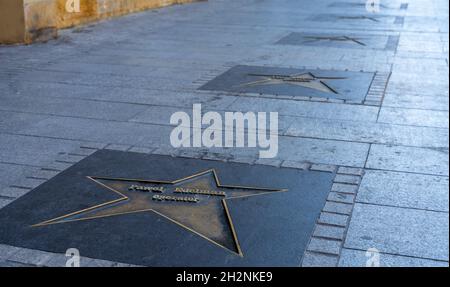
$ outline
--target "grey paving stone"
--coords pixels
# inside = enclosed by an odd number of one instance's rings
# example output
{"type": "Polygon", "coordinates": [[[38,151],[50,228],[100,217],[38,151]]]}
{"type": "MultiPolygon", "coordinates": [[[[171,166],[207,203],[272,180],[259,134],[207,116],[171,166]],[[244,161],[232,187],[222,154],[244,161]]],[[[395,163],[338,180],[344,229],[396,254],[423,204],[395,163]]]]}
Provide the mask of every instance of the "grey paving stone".
{"type": "Polygon", "coordinates": [[[342,193],[355,194],[358,190],[358,185],[342,183],[333,183],[331,191],[342,193]]]}
{"type": "Polygon", "coordinates": [[[20,249],[20,248],[7,245],[1,244],[0,245],[0,261],[3,261],[9,259],[13,254],[18,252],[20,249]]]}
{"type": "Polygon", "coordinates": [[[337,226],[346,227],[347,225],[348,220],[349,216],[345,215],[332,213],[326,212],[322,212],[318,220],[319,223],[333,225],[337,226]]]}
{"type": "Polygon", "coordinates": [[[337,174],[335,177],[334,182],[337,183],[351,184],[355,185],[359,184],[361,179],[360,176],[350,175],[337,174]]]}
{"type": "Polygon", "coordinates": [[[52,118],[42,121],[25,132],[31,135],[36,135],[50,137],[60,137],[72,140],[100,142],[124,145],[130,145],[150,146],[159,144],[164,142],[169,144],[171,128],[153,125],[124,122],[116,122],[99,120],[67,118],[52,117],[52,118]]]}
{"type": "Polygon", "coordinates": [[[436,111],[417,109],[409,109],[393,108],[383,107],[381,110],[378,121],[384,123],[392,123],[409,125],[420,126],[436,127],[445,128],[449,129],[449,122],[448,111],[436,111]]]}
{"type": "Polygon", "coordinates": [[[152,152],[154,149],[154,148],[138,147],[133,147],[129,149],[130,152],[145,153],[147,154],[152,152]]]}
{"type": "MultiPolygon", "coordinates": [[[[113,262],[104,260],[87,258],[83,261],[83,266],[86,267],[112,267],[117,263],[113,262]]],[[[81,267],[81,263],[80,261],[80,265],[81,267]]]]}
{"type": "Polygon", "coordinates": [[[340,174],[344,174],[357,175],[362,176],[364,174],[364,170],[360,168],[341,167],[340,168],[339,166],[337,173],[340,174]]]}
{"type": "MultiPolygon", "coordinates": [[[[76,86],[75,90],[73,85],[61,83],[37,83],[21,82],[19,88],[24,95],[43,96],[47,96],[50,94],[54,97],[59,97],[90,100],[95,100],[107,102],[110,101],[127,104],[130,103],[147,105],[147,109],[150,106],[167,106],[183,108],[192,108],[192,104],[197,103],[202,103],[205,107],[212,108],[223,108],[228,106],[237,99],[232,95],[225,96],[206,94],[201,94],[184,91],[175,91],[168,88],[161,90],[152,90],[135,88],[119,87],[100,87],[76,86]],[[57,94],[53,93],[56,90],[61,92],[57,94]],[[163,98],[160,94],[164,94],[163,98]],[[37,86],[40,89],[36,90],[37,86]]],[[[141,113],[144,115],[145,111],[141,113]]],[[[117,59],[113,59],[115,62],[117,59]]]]}
{"type": "MultiPolygon", "coordinates": [[[[63,254],[58,254],[52,253],[52,254],[51,258],[47,261],[45,262],[44,266],[47,267],[60,267],[75,268],[78,266],[67,266],[67,263],[72,263],[68,261],[71,258],[63,254]]],[[[115,264],[112,262],[84,257],[81,256],[79,261],[80,265],[79,267],[83,268],[84,267],[111,267],[115,264]]]]}
{"type": "Polygon", "coordinates": [[[19,179],[18,179],[12,184],[9,186],[14,187],[15,187],[27,189],[32,189],[40,185],[47,180],[43,179],[37,179],[33,178],[23,177],[19,179]]]}
{"type": "MultiPolygon", "coordinates": [[[[448,262],[432,260],[427,259],[410,257],[394,255],[379,253],[379,261],[380,267],[448,267],[449,263],[448,262]]],[[[340,257],[338,267],[366,267],[367,261],[370,257],[370,253],[368,257],[366,255],[366,251],[358,250],[354,250],[343,248],[340,257]]]]}
{"type": "Polygon", "coordinates": [[[161,146],[152,151],[152,154],[169,155],[170,155],[174,156],[180,152],[179,150],[170,146],[161,146]]]}
{"type": "MultiPolygon", "coordinates": [[[[224,162],[231,160],[230,159],[234,157],[233,156],[225,152],[224,153],[212,152],[208,152],[202,156],[202,159],[207,160],[225,161],[224,162]]],[[[271,165],[276,164],[281,162],[279,161],[273,160],[275,161],[265,161],[265,163],[269,163],[271,165]]],[[[256,161],[255,162],[256,164],[256,161]]]]}
{"type": "Polygon", "coordinates": [[[424,109],[433,110],[443,110],[448,111],[449,101],[448,96],[427,96],[411,94],[405,94],[401,93],[399,94],[387,94],[384,99],[383,104],[384,107],[402,108],[424,109]]]}
{"type": "Polygon", "coordinates": [[[20,75],[17,80],[26,80],[44,84],[47,83],[63,83],[76,86],[79,85],[85,85],[95,87],[123,87],[149,89],[163,89],[169,85],[174,88],[181,89],[187,86],[192,85],[192,81],[195,80],[195,77],[190,78],[171,79],[161,78],[147,78],[144,76],[112,75],[96,74],[76,74],[68,71],[64,72],[44,71],[31,71],[20,75]]]}
{"type": "MultiPolygon", "coordinates": [[[[193,158],[201,158],[207,153],[207,149],[197,148],[181,148],[179,151],[178,156],[182,157],[193,158]]],[[[255,160],[254,158],[253,161],[255,160]]]]}
{"type": "Polygon", "coordinates": [[[364,177],[359,190],[356,201],[359,202],[402,207],[442,211],[449,212],[449,198],[448,194],[449,186],[449,177],[425,175],[383,171],[368,170],[364,177]]]}
{"type": "MultiPolygon", "coordinates": [[[[255,128],[249,128],[247,124],[244,128],[244,131],[246,135],[250,133],[254,134],[257,138],[256,132],[258,131],[262,133],[282,135],[296,118],[289,116],[278,116],[278,128],[273,130],[269,130],[269,127],[265,128],[261,128],[258,130],[255,128]]],[[[170,118],[173,113],[166,113],[160,112],[164,115],[160,117],[152,114],[147,115],[153,120],[143,121],[145,120],[134,120],[130,122],[145,123],[164,126],[169,129],[173,129],[176,125],[170,125],[170,118]]],[[[221,115],[223,120],[222,127],[224,131],[229,130],[233,130],[234,134],[236,129],[235,125],[231,126],[224,122],[226,117],[225,113],[232,113],[219,110],[211,110],[221,115]]],[[[191,118],[192,112],[187,110],[188,109],[173,108],[168,109],[174,113],[179,111],[186,112],[191,118]]],[[[203,123],[202,128],[202,133],[209,126],[203,123]]],[[[190,123],[183,126],[185,127],[192,128],[190,123]]],[[[202,109],[202,113],[206,113],[206,111],[202,109]]],[[[191,129],[194,130],[194,128],[191,129]]]]}
{"type": "Polygon", "coordinates": [[[65,154],[63,155],[59,155],[56,161],[60,162],[71,163],[76,163],[80,161],[80,160],[84,158],[84,156],[80,155],[69,154],[65,154]]]}
{"type": "Polygon", "coordinates": [[[323,211],[334,213],[336,213],[350,215],[353,208],[353,206],[352,204],[342,203],[327,201],[323,209],[323,211]]]}
{"type": "Polygon", "coordinates": [[[122,103],[107,102],[86,100],[49,97],[37,97],[34,95],[17,97],[13,95],[8,97],[2,97],[2,110],[16,112],[40,114],[42,119],[44,115],[53,115],[100,119],[126,121],[130,119],[140,112],[144,111],[147,107],[142,105],[122,103]]]}
{"type": "Polygon", "coordinates": [[[242,157],[236,158],[238,157],[234,157],[229,159],[230,162],[242,163],[253,164],[257,161],[255,160],[257,159],[249,157],[245,158],[247,157],[242,157]]]}
{"type": "Polygon", "coordinates": [[[306,170],[310,168],[311,164],[306,162],[299,162],[290,160],[286,160],[282,162],[281,166],[284,167],[296,168],[299,169],[306,170]]]}
{"type": "Polygon", "coordinates": [[[448,149],[426,149],[410,147],[391,146],[379,145],[372,145],[366,166],[368,168],[390,170],[396,171],[413,172],[428,174],[445,175],[449,175],[449,168],[448,149]]]}
{"type": "Polygon", "coordinates": [[[302,161],[334,165],[341,165],[359,167],[364,166],[365,157],[368,151],[369,146],[365,144],[345,142],[298,138],[286,137],[279,137],[279,147],[278,158],[280,159],[302,161]]]}
{"type": "Polygon", "coordinates": [[[41,179],[50,179],[58,174],[58,172],[57,171],[53,171],[49,170],[37,169],[39,170],[33,171],[33,172],[29,174],[29,177],[41,179]]]}
{"type": "Polygon", "coordinates": [[[354,208],[347,235],[344,246],[353,249],[366,250],[370,248],[375,248],[382,252],[397,255],[410,256],[431,259],[448,261],[449,251],[449,242],[448,238],[449,222],[449,218],[448,213],[417,210],[357,203],[354,208]]]}
{"type": "Polygon", "coordinates": [[[312,164],[310,168],[310,170],[318,171],[331,172],[335,172],[336,170],[336,166],[332,165],[316,164],[312,164]]]}
{"type": "Polygon", "coordinates": [[[319,253],[306,252],[304,255],[302,262],[302,267],[333,267],[337,266],[338,261],[338,257],[337,256],[321,254],[319,253]]]}
{"type": "Polygon", "coordinates": [[[32,189],[28,189],[13,187],[4,187],[0,188],[0,196],[2,197],[6,197],[8,198],[4,199],[6,201],[2,204],[0,204],[2,207],[8,204],[8,200],[20,197],[27,193],[27,192],[31,190],[32,189]]]}
{"type": "Polygon", "coordinates": [[[22,178],[31,173],[39,169],[34,167],[29,166],[13,164],[1,163],[0,161],[0,186],[5,187],[7,187],[12,184],[17,182],[17,180],[22,178]]]}
{"type": "Polygon", "coordinates": [[[350,204],[354,202],[355,195],[351,194],[344,193],[330,192],[330,193],[327,200],[330,201],[344,203],[348,203],[350,204]]]}
{"type": "Polygon", "coordinates": [[[0,267],[10,268],[11,267],[18,268],[22,268],[35,267],[34,265],[21,263],[17,262],[9,261],[0,261],[0,267]]]}
{"type": "Polygon", "coordinates": [[[49,117],[48,115],[33,114],[29,113],[14,112],[8,111],[2,106],[0,112],[0,132],[7,132],[13,130],[17,132],[24,128],[28,127],[33,124],[49,117]]]}
{"type": "MultiPolygon", "coordinates": [[[[66,267],[66,264],[69,258],[64,255],[66,254],[53,254],[53,256],[46,262],[44,263],[45,267],[66,267]]],[[[82,266],[82,264],[83,258],[80,258],[80,266],[82,266]]]]}
{"type": "MultiPolygon", "coordinates": [[[[244,112],[253,111],[277,112],[281,115],[286,115],[302,117],[342,120],[351,120],[356,121],[361,120],[376,122],[377,107],[358,106],[354,106],[331,103],[310,102],[304,101],[298,101],[252,98],[239,98],[230,106],[229,110],[244,112]]],[[[304,121],[308,121],[306,118],[304,121]]]]}
{"type": "Polygon", "coordinates": [[[1,161],[11,163],[26,165],[42,166],[56,159],[59,152],[68,152],[81,145],[81,141],[75,141],[59,139],[53,139],[40,137],[30,136],[14,135],[0,134],[0,147],[1,161]],[[45,146],[45,149],[41,148],[45,146]]]}
{"type": "Polygon", "coordinates": [[[107,145],[104,149],[113,150],[123,151],[127,151],[132,147],[128,145],[112,144],[107,145]]]}
{"type": "Polygon", "coordinates": [[[379,97],[373,97],[373,95],[370,99],[366,99],[364,102],[364,105],[373,106],[380,106],[382,102],[382,98],[381,96],[379,97]]]}
{"type": "MultiPolygon", "coordinates": [[[[136,115],[131,121],[137,122],[157,124],[170,125],[170,119],[172,115],[177,112],[184,112],[192,116],[192,106],[189,108],[172,107],[160,106],[152,106],[146,108],[146,110],[136,115]]],[[[202,107],[202,108],[204,112],[204,107],[202,107]]]]}
{"type": "MultiPolygon", "coordinates": [[[[132,65],[119,65],[116,63],[91,63],[84,61],[73,61],[54,63],[42,68],[38,69],[42,71],[54,71],[67,72],[69,66],[70,68],[70,72],[76,74],[87,74],[110,75],[123,75],[140,77],[143,75],[147,75],[150,77],[158,77],[171,76],[171,72],[173,72],[169,67],[160,67],[159,69],[151,70],[144,66],[140,65],[130,66],[132,65]]],[[[189,69],[189,67],[181,66],[179,70],[185,73],[190,72],[189,76],[197,78],[201,77],[206,71],[199,71],[196,69],[189,69]]]]}
{"type": "Polygon", "coordinates": [[[107,144],[106,143],[94,142],[84,142],[80,147],[80,149],[84,150],[88,149],[87,150],[91,149],[95,150],[97,149],[101,149],[107,146],[107,144]]]}
{"type": "Polygon", "coordinates": [[[81,156],[85,157],[90,155],[96,152],[97,150],[98,149],[88,148],[81,148],[81,147],[79,148],[72,151],[71,150],[71,154],[79,156],[81,156]]]}
{"type": "Polygon", "coordinates": [[[7,198],[0,198],[0,208],[4,207],[11,203],[13,201],[11,197],[10,199],[9,197],[7,198]]]}
{"type": "Polygon", "coordinates": [[[282,161],[277,159],[257,159],[255,163],[256,164],[268,165],[278,167],[282,166],[281,165],[282,161]]]}
{"type": "Polygon", "coordinates": [[[433,147],[437,148],[448,147],[448,138],[449,140],[448,130],[440,128],[421,127],[401,125],[397,124],[375,123],[364,121],[344,121],[324,119],[305,119],[299,118],[299,120],[293,122],[284,135],[328,139],[372,143],[401,145],[423,147],[433,147]]]}
{"type": "Polygon", "coordinates": [[[22,248],[10,256],[9,256],[8,260],[21,263],[34,265],[39,266],[43,266],[48,261],[52,258],[53,254],[47,252],[36,250],[22,248]]]}
{"type": "Polygon", "coordinates": [[[73,164],[71,163],[54,161],[47,164],[46,163],[44,167],[42,167],[46,170],[48,170],[60,172],[72,166],[73,164]]]}
{"type": "MultiPolygon", "coordinates": [[[[402,93],[409,94],[417,94],[417,91],[423,91],[424,94],[429,95],[445,95],[448,91],[448,86],[446,89],[445,85],[439,84],[429,83],[425,83],[418,79],[418,83],[410,83],[412,82],[405,83],[404,81],[412,81],[417,80],[406,77],[402,81],[404,82],[400,81],[394,82],[396,81],[391,80],[387,90],[388,93],[398,94],[402,93]]],[[[440,68],[444,69],[444,66],[440,67],[435,64],[436,69],[440,68]]],[[[398,76],[402,76],[405,74],[396,73],[398,76]]],[[[421,73],[415,73],[416,76],[421,73]]],[[[395,75],[395,66],[394,68],[394,73],[395,75]]]]}
{"type": "Polygon", "coordinates": [[[308,251],[312,251],[329,254],[335,255],[339,255],[342,242],[340,241],[312,237],[307,249],[308,251]]]}
{"type": "Polygon", "coordinates": [[[142,266],[130,264],[122,263],[113,263],[113,267],[124,268],[131,268],[142,267],[142,266]]]}
{"type": "Polygon", "coordinates": [[[313,236],[318,237],[334,239],[339,240],[344,240],[345,228],[323,225],[316,225],[316,227],[314,231],[313,236]]]}

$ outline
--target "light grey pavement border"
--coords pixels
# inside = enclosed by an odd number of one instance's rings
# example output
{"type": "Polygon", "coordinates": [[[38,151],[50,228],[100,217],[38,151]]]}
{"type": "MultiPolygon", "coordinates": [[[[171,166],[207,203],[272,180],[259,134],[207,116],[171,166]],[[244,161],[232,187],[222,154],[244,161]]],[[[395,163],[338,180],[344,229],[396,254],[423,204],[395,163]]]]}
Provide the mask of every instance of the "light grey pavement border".
{"type": "MultiPolygon", "coordinates": [[[[277,111],[280,119],[279,156],[273,160],[261,160],[257,163],[301,168],[340,167],[339,175],[318,222],[317,235],[304,259],[304,265],[365,266],[367,248],[378,248],[382,266],[423,266],[448,265],[448,201],[449,153],[448,112],[449,95],[448,0],[427,1],[419,0],[393,1],[370,20],[362,6],[338,6],[335,0],[314,1],[298,0],[209,0],[209,1],[148,11],[61,32],[60,39],[36,46],[0,46],[0,208],[97,149],[105,148],[162,154],[256,164],[257,149],[173,149],[167,137],[173,127],[167,123],[171,113],[177,110],[191,110],[194,103],[201,103],[206,111],[277,111]],[[247,94],[199,91],[200,86],[234,66],[247,65],[378,72],[364,103],[298,96],[247,94]],[[338,48],[328,44],[322,47],[275,45],[279,40],[293,32],[342,34],[357,33],[400,37],[396,49],[383,50],[338,48]],[[350,173],[352,167],[365,172],[362,180],[350,173]]],[[[31,263],[8,261],[7,266],[25,266],[31,263]]],[[[27,262],[42,264],[41,260],[30,258],[27,262]]]]}
{"type": "Polygon", "coordinates": [[[338,264],[351,215],[353,210],[355,196],[358,191],[359,185],[364,174],[363,168],[341,167],[335,167],[332,169],[323,169],[332,172],[336,172],[332,187],[328,199],[316,224],[316,226],[306,251],[301,264],[302,267],[336,267],[338,264]]]}

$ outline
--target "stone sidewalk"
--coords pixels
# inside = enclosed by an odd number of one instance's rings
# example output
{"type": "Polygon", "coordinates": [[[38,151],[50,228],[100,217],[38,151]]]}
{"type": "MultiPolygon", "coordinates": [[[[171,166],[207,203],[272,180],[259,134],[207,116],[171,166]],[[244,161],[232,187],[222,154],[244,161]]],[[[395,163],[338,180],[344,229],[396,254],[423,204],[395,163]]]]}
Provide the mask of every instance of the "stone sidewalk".
{"type": "MultiPolygon", "coordinates": [[[[57,40],[30,46],[0,46],[0,208],[97,149],[103,148],[256,163],[257,151],[248,149],[173,149],[169,143],[170,115],[176,111],[191,110],[194,103],[201,103],[204,111],[276,111],[280,114],[279,153],[276,159],[260,163],[275,165],[339,167],[336,183],[338,197],[329,201],[320,218],[302,266],[366,266],[366,251],[371,248],[378,249],[381,266],[448,266],[449,254],[449,164],[448,1],[405,0],[384,2],[378,13],[367,13],[363,1],[332,0],[316,1],[294,0],[211,0],[204,2],[152,10],[86,26],[63,31],[57,40]],[[374,91],[370,100],[360,101],[327,100],[322,98],[227,92],[198,90],[202,85],[236,65],[307,68],[376,72],[386,77],[374,91]],[[280,40],[292,33],[345,35],[354,34],[365,36],[370,45],[354,47],[331,42],[309,45],[283,44],[280,40]],[[341,188],[356,185],[356,190],[347,192],[341,188]]],[[[0,266],[64,265],[65,256],[0,245],[0,266]]],[[[117,263],[88,258],[82,264],[97,266],[123,266],[117,263]]]]}

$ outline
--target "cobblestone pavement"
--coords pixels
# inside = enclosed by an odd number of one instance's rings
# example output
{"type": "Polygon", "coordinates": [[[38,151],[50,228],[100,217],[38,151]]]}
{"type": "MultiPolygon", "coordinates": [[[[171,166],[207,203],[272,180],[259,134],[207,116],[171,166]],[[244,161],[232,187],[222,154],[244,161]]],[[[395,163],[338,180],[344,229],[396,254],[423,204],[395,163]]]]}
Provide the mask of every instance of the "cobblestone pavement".
{"type": "MultiPolygon", "coordinates": [[[[381,266],[448,266],[449,254],[449,160],[448,0],[410,0],[386,1],[378,13],[367,13],[363,3],[353,0],[329,0],[317,1],[295,0],[210,0],[148,11],[61,32],[57,40],[30,46],[0,47],[0,207],[6,205],[85,156],[100,148],[179,155],[255,163],[257,152],[245,149],[172,149],[169,142],[169,116],[175,111],[192,109],[192,103],[202,103],[204,110],[225,111],[278,111],[280,116],[279,157],[264,163],[273,165],[339,167],[337,178],[303,260],[302,266],[364,266],[373,253],[365,254],[370,247],[379,250],[381,266]],[[236,65],[312,68],[375,72],[390,76],[386,89],[382,84],[366,102],[330,100],[318,98],[231,93],[197,90],[201,85],[236,65]],[[298,45],[280,40],[294,32],[300,34],[358,35],[367,38],[370,45],[356,47],[326,40],[324,44],[298,45]],[[386,46],[379,43],[389,36],[391,40],[386,46]]],[[[65,265],[65,255],[0,245],[0,266],[65,265]]],[[[83,257],[83,266],[123,266],[124,264],[83,257]]]]}

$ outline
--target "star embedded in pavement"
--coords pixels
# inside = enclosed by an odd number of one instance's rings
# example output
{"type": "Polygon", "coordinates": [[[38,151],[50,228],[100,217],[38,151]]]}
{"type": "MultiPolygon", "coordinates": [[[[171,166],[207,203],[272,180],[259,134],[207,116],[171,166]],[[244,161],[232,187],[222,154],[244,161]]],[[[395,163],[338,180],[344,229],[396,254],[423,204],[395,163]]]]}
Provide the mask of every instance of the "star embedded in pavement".
{"type": "Polygon", "coordinates": [[[305,39],[309,39],[308,40],[303,42],[304,43],[308,43],[320,41],[333,41],[344,42],[348,41],[353,42],[357,44],[362,46],[366,46],[366,44],[359,40],[359,39],[346,36],[304,36],[305,39]]]}
{"type": "Polygon", "coordinates": [[[285,191],[284,189],[275,189],[225,185],[221,184],[215,170],[211,169],[194,175],[173,181],[163,181],[132,179],[96,177],[87,177],[104,188],[98,192],[111,191],[118,195],[117,199],[64,215],[33,225],[34,228],[56,224],[68,223],[143,212],[153,212],[215,244],[242,256],[242,252],[227,204],[227,199],[241,198],[285,191]]]}
{"type": "Polygon", "coordinates": [[[319,77],[314,75],[313,73],[309,72],[305,73],[290,75],[280,75],[258,74],[248,74],[249,76],[262,77],[263,79],[239,85],[239,87],[246,87],[266,85],[278,85],[285,84],[299,86],[320,91],[322,92],[338,94],[339,93],[324,81],[327,80],[336,80],[347,79],[342,77],[319,77]]]}
{"type": "Polygon", "coordinates": [[[340,19],[349,20],[368,20],[374,22],[380,22],[379,20],[373,17],[371,17],[363,15],[364,16],[343,16],[339,17],[340,19]]]}

